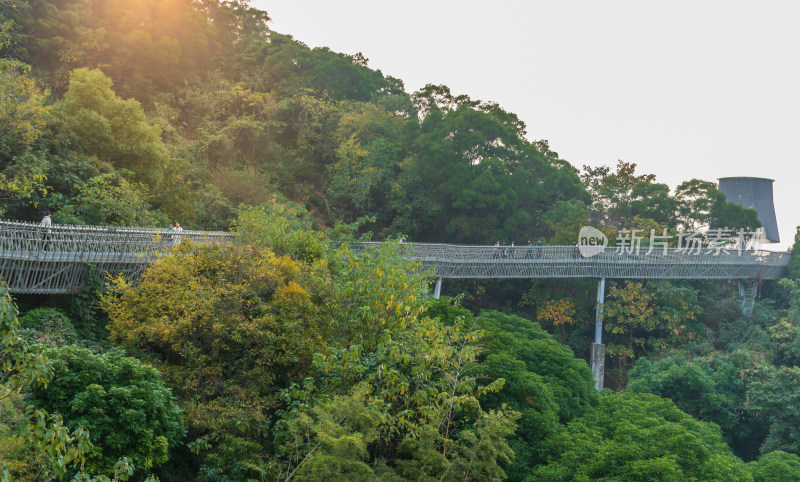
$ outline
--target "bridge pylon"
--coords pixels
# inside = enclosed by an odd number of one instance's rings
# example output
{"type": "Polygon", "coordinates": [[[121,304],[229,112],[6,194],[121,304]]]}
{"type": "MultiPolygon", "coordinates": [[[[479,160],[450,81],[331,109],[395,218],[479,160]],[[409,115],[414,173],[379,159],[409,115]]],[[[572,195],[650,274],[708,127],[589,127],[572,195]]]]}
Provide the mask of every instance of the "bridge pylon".
{"type": "Polygon", "coordinates": [[[602,342],[602,330],[605,284],[605,278],[599,278],[598,285],[595,324],[595,339],[591,346],[590,357],[590,365],[595,383],[595,387],[598,391],[603,389],[604,383],[604,374],[605,346],[602,342]]]}
{"type": "Polygon", "coordinates": [[[436,281],[434,291],[434,296],[433,294],[434,299],[439,299],[441,294],[442,279],[440,276],[436,281]]]}

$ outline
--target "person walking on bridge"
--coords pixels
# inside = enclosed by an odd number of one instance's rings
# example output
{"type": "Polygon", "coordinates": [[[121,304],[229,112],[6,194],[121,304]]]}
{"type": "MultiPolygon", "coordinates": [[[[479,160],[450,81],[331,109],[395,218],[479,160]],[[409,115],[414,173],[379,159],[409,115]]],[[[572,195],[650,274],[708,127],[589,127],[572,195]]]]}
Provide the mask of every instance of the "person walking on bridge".
{"type": "Polygon", "coordinates": [[[165,232],[164,238],[165,246],[167,247],[171,247],[173,243],[172,239],[173,237],[174,226],[171,222],[165,232]]]}
{"type": "Polygon", "coordinates": [[[181,237],[183,230],[179,222],[175,221],[175,227],[172,232],[173,232],[173,244],[176,245],[180,243],[181,241],[181,237]]]}
{"type": "Polygon", "coordinates": [[[41,222],[40,221],[40,225],[43,229],[42,236],[43,243],[42,252],[44,252],[48,249],[52,232],[51,226],[52,226],[51,216],[51,212],[49,210],[45,210],[43,218],[41,222]]]}

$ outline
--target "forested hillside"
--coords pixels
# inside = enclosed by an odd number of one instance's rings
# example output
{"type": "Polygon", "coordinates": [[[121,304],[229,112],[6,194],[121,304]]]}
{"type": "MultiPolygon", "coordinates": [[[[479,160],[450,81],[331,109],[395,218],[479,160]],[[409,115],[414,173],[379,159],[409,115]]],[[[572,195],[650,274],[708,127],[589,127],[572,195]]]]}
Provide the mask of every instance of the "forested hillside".
{"type": "Polygon", "coordinates": [[[499,104],[454,93],[442,84],[407,93],[402,81],[370,68],[368,58],[308,46],[269,27],[269,13],[252,8],[246,0],[0,0],[0,218],[38,222],[48,209],[55,223],[163,227],[177,220],[186,228],[236,231],[237,242],[226,245],[179,244],[133,285],[113,273],[106,289],[93,283],[75,297],[12,297],[0,286],[0,480],[602,480],[800,480],[800,257],[794,259],[785,280],[762,283],[752,308],[745,305],[736,282],[610,281],[605,305],[606,387],[597,393],[586,359],[594,331],[595,283],[586,280],[470,281],[445,283],[443,299],[431,299],[431,275],[402,257],[399,239],[470,244],[537,242],[573,246],[581,226],[592,225],[612,237],[623,231],[674,235],[698,228],[750,233],[760,225],[755,212],[728,202],[713,182],[689,178],[673,191],[629,160],[598,168],[572,166],[499,104]],[[351,251],[361,237],[390,241],[377,250],[351,251]]]}

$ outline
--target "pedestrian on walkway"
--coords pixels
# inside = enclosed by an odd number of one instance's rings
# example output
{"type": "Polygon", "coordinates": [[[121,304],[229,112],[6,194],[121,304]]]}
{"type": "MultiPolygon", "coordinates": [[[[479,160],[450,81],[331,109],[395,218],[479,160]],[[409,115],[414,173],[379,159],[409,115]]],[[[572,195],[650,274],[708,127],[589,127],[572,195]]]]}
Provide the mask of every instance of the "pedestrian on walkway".
{"type": "Polygon", "coordinates": [[[173,244],[175,245],[180,244],[183,230],[179,222],[175,221],[175,227],[173,230],[173,239],[174,237],[173,244]]]}
{"type": "Polygon", "coordinates": [[[43,219],[41,220],[40,225],[43,229],[42,234],[42,238],[43,242],[42,253],[48,250],[52,233],[51,225],[52,226],[51,216],[51,212],[47,209],[44,213],[43,219]]]}

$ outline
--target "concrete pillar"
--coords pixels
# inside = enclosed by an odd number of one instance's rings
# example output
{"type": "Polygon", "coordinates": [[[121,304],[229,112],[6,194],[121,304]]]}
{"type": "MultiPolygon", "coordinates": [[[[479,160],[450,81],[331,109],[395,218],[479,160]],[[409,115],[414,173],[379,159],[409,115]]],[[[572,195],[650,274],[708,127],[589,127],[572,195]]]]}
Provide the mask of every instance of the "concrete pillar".
{"type": "Polygon", "coordinates": [[[605,347],[602,343],[602,328],[605,282],[605,278],[601,278],[598,283],[596,311],[595,332],[595,338],[594,342],[591,346],[590,359],[590,365],[595,382],[595,388],[602,391],[604,382],[604,359],[605,347]]]}
{"type": "Polygon", "coordinates": [[[598,391],[603,389],[604,381],[604,358],[605,348],[604,344],[598,343],[592,343],[591,348],[590,357],[592,374],[595,381],[595,387],[598,391]]]}
{"type": "Polygon", "coordinates": [[[738,281],[738,286],[741,299],[741,313],[745,316],[751,316],[753,312],[755,300],[758,293],[758,280],[752,279],[746,282],[741,280],[738,281]]]}
{"type": "Polygon", "coordinates": [[[434,291],[434,298],[439,300],[441,292],[442,278],[437,278],[434,291]]]}
{"type": "Polygon", "coordinates": [[[601,278],[598,283],[597,297],[596,310],[595,333],[595,338],[594,343],[598,344],[602,343],[602,326],[603,310],[605,286],[605,278],[601,278]]]}

